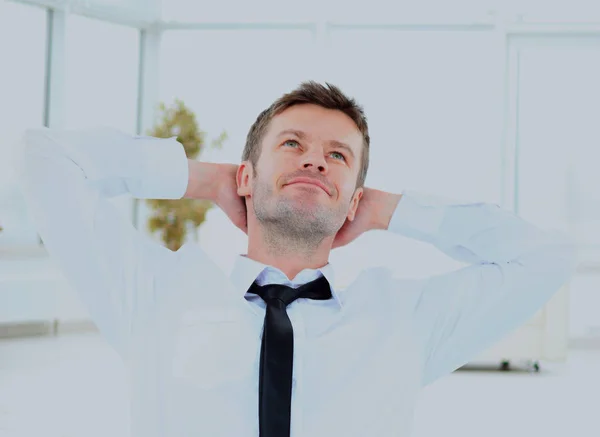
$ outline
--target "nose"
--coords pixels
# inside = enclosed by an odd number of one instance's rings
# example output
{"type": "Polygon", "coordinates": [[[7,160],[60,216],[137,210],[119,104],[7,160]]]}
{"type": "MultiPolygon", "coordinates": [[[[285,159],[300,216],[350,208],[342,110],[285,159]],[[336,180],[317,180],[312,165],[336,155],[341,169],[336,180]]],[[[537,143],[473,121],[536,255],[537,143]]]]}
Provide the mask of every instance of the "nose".
{"type": "Polygon", "coordinates": [[[306,153],[301,160],[301,167],[306,170],[310,170],[317,171],[321,173],[326,174],[328,169],[328,165],[326,160],[323,155],[322,150],[315,150],[306,153]]]}

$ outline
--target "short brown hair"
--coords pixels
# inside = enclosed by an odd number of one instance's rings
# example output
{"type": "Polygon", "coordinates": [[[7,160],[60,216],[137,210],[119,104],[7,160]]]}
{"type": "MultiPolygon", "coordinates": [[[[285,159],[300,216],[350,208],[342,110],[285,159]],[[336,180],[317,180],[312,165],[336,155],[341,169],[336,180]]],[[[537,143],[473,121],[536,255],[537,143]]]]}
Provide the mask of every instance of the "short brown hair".
{"type": "Polygon", "coordinates": [[[277,100],[268,108],[261,112],[251,127],[248,134],[242,157],[242,161],[250,161],[255,169],[261,150],[261,144],[270,122],[274,117],[292,106],[300,104],[315,104],[324,108],[342,111],[352,119],[362,134],[363,140],[362,162],[357,181],[357,187],[362,187],[365,181],[369,163],[369,153],[370,139],[367,120],[362,106],[356,103],[354,99],[347,96],[337,87],[328,83],[323,85],[313,81],[308,81],[300,84],[298,88],[284,95],[277,100]]]}

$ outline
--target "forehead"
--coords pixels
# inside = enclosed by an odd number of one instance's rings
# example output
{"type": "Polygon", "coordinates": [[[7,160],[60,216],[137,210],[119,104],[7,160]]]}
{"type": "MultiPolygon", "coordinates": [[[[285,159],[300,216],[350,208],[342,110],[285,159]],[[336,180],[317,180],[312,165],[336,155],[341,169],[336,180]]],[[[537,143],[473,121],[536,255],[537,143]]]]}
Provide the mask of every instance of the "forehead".
{"type": "Polygon", "coordinates": [[[310,140],[319,141],[338,141],[348,144],[354,151],[357,157],[362,149],[363,139],[362,134],[352,119],[342,111],[327,109],[317,105],[307,104],[293,106],[279,114],[272,119],[267,133],[267,137],[274,139],[280,132],[288,130],[298,130],[304,132],[310,140]]]}

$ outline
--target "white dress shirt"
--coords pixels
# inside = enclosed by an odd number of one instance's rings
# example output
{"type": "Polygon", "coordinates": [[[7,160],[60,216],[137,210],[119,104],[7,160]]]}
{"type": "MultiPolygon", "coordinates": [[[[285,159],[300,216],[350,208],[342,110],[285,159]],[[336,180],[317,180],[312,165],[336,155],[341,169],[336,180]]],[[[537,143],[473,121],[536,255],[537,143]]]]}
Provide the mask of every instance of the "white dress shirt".
{"type": "Polygon", "coordinates": [[[287,307],[294,330],[294,351],[291,437],[366,437],[409,436],[420,388],[460,367],[532,317],[573,274],[576,259],[573,242],[558,232],[543,231],[495,205],[483,203],[459,203],[406,190],[389,224],[389,231],[430,243],[446,254],[470,265],[453,272],[424,279],[405,279],[386,268],[364,269],[348,287],[338,288],[332,264],[316,270],[304,270],[291,280],[280,271],[240,255],[230,276],[226,275],[197,244],[187,244],[175,253],[149,239],[117,212],[107,198],[128,193],[138,198],[180,199],[188,184],[188,163],[183,147],[174,139],[135,137],[110,129],[101,128],[77,131],[31,130],[25,133],[19,164],[22,185],[31,213],[48,250],[79,295],[104,337],[123,359],[130,383],[132,436],[139,437],[258,437],[258,368],[265,304],[260,297],[246,293],[252,282],[300,285],[324,274],[332,286],[332,299],[324,301],[299,299],[287,307]]]}

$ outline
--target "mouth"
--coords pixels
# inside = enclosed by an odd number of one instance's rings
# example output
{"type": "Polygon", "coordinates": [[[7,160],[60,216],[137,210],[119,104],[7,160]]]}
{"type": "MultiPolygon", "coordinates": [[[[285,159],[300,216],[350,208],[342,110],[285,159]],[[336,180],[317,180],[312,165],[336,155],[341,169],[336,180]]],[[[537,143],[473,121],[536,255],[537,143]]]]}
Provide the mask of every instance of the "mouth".
{"type": "Polygon", "coordinates": [[[315,179],[309,178],[297,178],[290,181],[287,185],[302,184],[307,185],[311,185],[321,189],[330,196],[330,192],[329,190],[324,184],[319,181],[315,179]]]}

